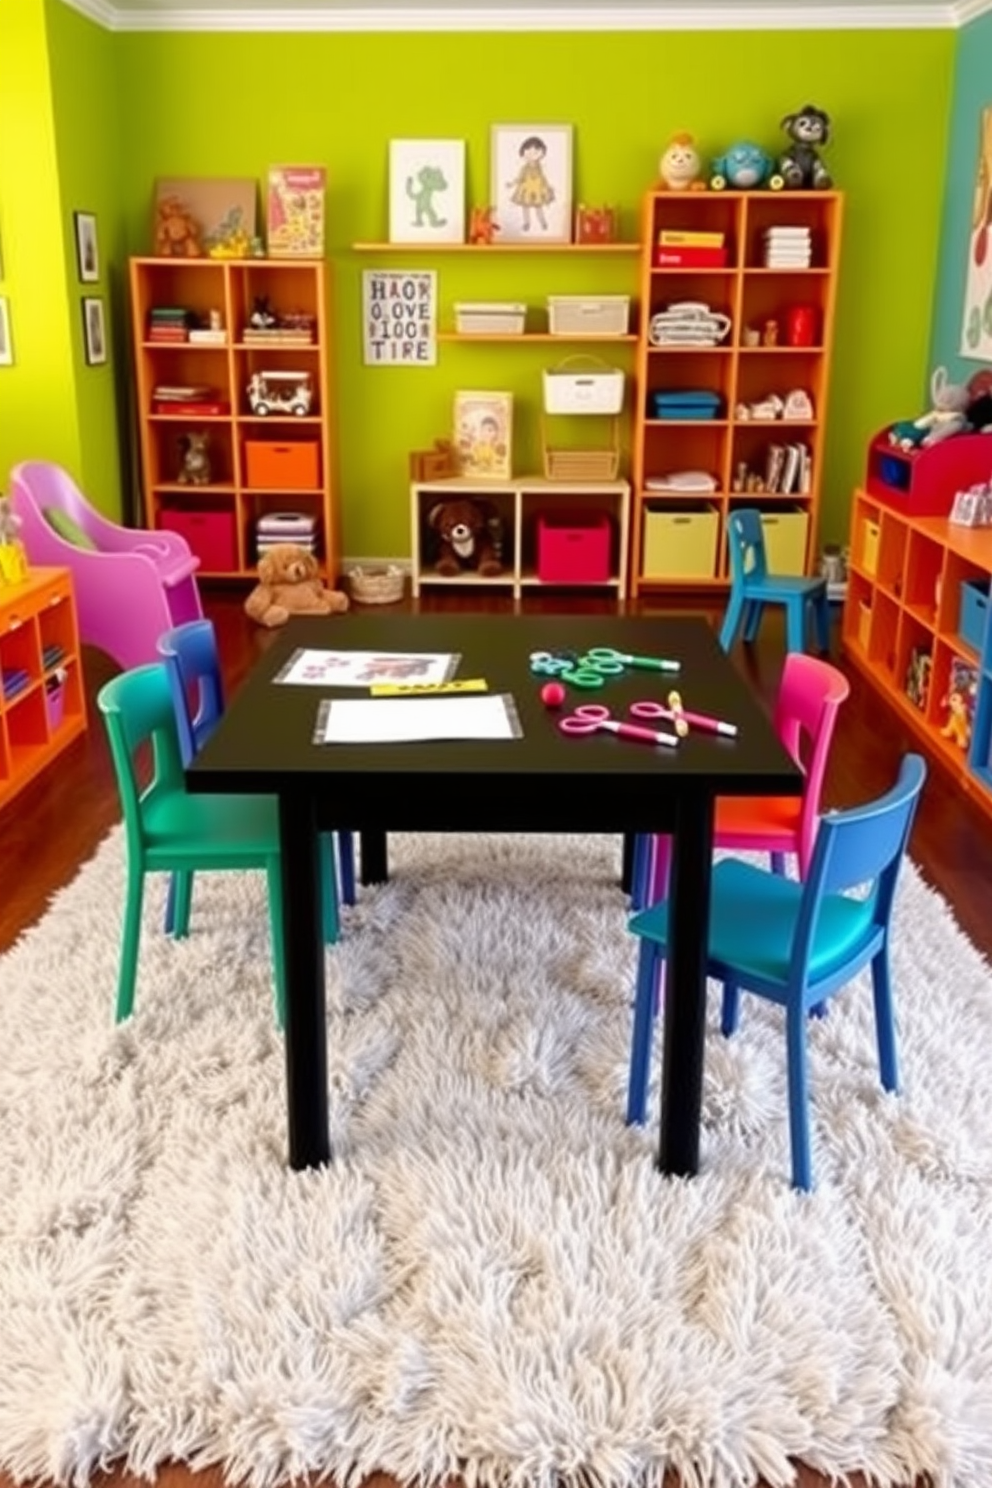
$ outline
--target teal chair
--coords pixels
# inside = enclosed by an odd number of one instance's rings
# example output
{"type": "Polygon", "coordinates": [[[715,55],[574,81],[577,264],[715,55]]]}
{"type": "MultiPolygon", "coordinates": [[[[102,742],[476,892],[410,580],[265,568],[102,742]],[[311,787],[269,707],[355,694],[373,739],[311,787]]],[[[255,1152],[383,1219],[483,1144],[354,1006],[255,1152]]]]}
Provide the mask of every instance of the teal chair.
{"type": "MultiPolygon", "coordinates": [[[[131,1015],[134,1001],[145,873],[159,871],[175,874],[174,933],[181,938],[189,931],[192,877],[195,870],[265,869],[267,879],[278,1023],[285,1025],[284,945],[279,834],[276,803],[270,796],[191,794],[186,791],[172,691],[164,664],[152,664],[127,671],[103,686],[96,701],[105,721],[122,806],[127,844],[127,880],[122,951],[118,980],[116,1016],[118,1022],[131,1015]],[[136,765],[136,755],[151,744],[151,779],[144,785],[136,765]]],[[[330,919],[325,910],[324,939],[335,940],[337,935],[336,894],[330,919]]]]}
{"type": "Polygon", "coordinates": [[[829,653],[829,605],[825,578],[771,574],[768,570],[761,513],[753,508],[741,508],[730,512],[727,533],[731,588],[719,638],[723,651],[729,651],[743,621],[745,642],[755,641],[766,604],[785,608],[787,652],[805,651],[807,616],[812,612],[819,649],[823,654],[829,653]]]}
{"type": "MultiPolygon", "coordinates": [[[[803,884],[732,858],[722,860],[713,871],[707,975],[723,982],[722,1033],[729,1037],[737,1028],[741,991],[754,992],[785,1008],[793,1187],[808,1191],[813,1185],[808,1110],[806,1031],[809,1014],[846,986],[863,966],[871,967],[881,1084],[891,1092],[899,1088],[889,957],[890,924],[897,879],[926,774],[924,759],[911,753],[904,757],[895,787],[872,803],[824,816],[819,827],[812,862],[803,884]]],[[[628,926],[640,941],[627,1113],[628,1124],[645,1121],[658,977],[668,949],[668,905],[666,900],[633,917],[628,926]]]]}

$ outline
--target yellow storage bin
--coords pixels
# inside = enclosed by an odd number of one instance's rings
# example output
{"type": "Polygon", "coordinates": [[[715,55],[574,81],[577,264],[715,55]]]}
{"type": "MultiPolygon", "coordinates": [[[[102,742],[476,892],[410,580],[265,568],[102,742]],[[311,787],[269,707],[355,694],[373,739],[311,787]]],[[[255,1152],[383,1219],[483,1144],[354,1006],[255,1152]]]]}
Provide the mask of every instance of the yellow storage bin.
{"type": "Polygon", "coordinates": [[[677,507],[649,503],[645,509],[642,572],[645,578],[681,579],[714,577],[716,570],[719,517],[717,509],[711,506],[677,507]]]}
{"type": "Polygon", "coordinates": [[[880,524],[876,521],[865,519],[862,526],[861,560],[863,569],[867,574],[874,575],[877,569],[878,554],[880,531],[880,524]]]}
{"type": "Polygon", "coordinates": [[[801,575],[805,573],[806,552],[809,517],[807,510],[796,508],[780,511],[764,511],[761,515],[768,569],[771,574],[790,575],[801,575]]]}
{"type": "Polygon", "coordinates": [[[859,645],[867,652],[871,625],[872,611],[870,603],[865,600],[861,600],[858,606],[857,637],[859,645]]]}

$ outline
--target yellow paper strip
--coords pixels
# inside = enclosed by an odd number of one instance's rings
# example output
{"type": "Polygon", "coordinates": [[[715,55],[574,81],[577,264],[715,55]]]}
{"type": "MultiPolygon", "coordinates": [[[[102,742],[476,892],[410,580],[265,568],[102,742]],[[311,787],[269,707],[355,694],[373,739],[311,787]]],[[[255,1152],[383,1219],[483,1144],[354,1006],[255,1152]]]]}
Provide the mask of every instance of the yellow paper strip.
{"type": "Polygon", "coordinates": [[[459,679],[448,682],[429,684],[376,684],[369,687],[370,695],[378,697],[392,697],[408,695],[421,695],[455,693],[484,693],[488,691],[488,685],[485,679],[459,679]]]}

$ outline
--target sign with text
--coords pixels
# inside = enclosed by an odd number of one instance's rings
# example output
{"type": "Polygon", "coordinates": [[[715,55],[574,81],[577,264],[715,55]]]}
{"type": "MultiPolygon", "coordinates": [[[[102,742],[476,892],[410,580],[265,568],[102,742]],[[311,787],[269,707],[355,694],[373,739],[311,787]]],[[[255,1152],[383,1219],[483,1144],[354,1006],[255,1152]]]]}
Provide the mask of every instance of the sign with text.
{"type": "Polygon", "coordinates": [[[370,270],[363,273],[364,363],[368,365],[416,367],[434,365],[437,359],[436,327],[437,271],[370,270]]]}

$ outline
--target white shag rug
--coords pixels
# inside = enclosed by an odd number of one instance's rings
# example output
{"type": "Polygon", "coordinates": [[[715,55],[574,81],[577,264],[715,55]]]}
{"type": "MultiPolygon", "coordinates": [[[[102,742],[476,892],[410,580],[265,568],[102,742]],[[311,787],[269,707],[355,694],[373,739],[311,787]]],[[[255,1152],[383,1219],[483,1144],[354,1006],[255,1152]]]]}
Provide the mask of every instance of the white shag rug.
{"type": "Polygon", "coordinates": [[[607,838],[392,837],[393,882],[363,892],[327,962],[332,1166],[300,1175],[287,1171],[282,1043],[273,1024],[264,884],[260,874],[200,876],[190,939],[175,943],[161,933],[165,880],[149,880],[134,1020],[113,1025],[124,846],[118,830],[0,965],[0,1465],[14,1474],[80,1482],[115,1460],[144,1475],[174,1457],[265,1487],[312,1469],[351,1485],[376,1468],[430,1485],[459,1473],[471,1488],[659,1488],[667,1467],[693,1485],[788,1484],[796,1458],[837,1476],[859,1467],[887,1486],[927,1473],[940,1488],[987,1488],[992,1478],[992,1122],[989,1095],[992,974],[939,899],[907,864],[898,906],[895,971],[904,1095],[880,1091],[868,984],[853,985],[809,1031],[818,1191],[804,1198],[790,1189],[782,1013],[746,998],[736,1039],[719,1036],[717,988],[711,988],[700,1177],[676,1182],[657,1174],[657,1064],[651,1126],[631,1131],[622,1124],[635,953],[618,884],[619,841],[607,838]]]}

